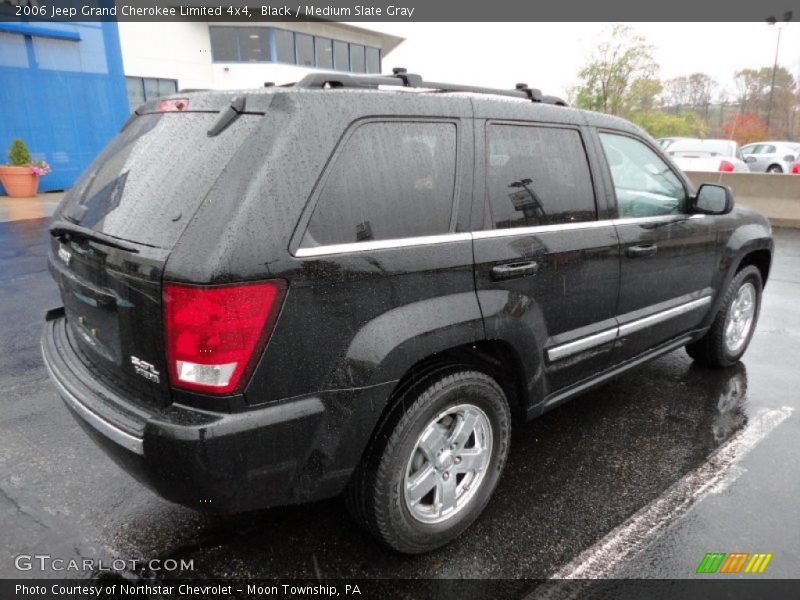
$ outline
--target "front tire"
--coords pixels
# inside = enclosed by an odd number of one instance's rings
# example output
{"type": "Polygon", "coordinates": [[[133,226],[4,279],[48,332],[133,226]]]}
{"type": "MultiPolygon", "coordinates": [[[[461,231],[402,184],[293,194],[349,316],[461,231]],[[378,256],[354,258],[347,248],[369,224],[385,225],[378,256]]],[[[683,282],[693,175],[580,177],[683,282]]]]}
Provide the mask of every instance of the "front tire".
{"type": "Polygon", "coordinates": [[[759,268],[750,265],[745,267],[735,275],[726,292],[716,317],[709,331],[700,339],[686,346],[687,353],[696,361],[705,365],[720,368],[731,366],[740,360],[749,345],[759,316],[762,292],[762,280],[759,268]]]}
{"type": "Polygon", "coordinates": [[[509,407],[503,390],[495,380],[481,372],[456,368],[455,372],[441,374],[400,398],[395,409],[362,461],[348,487],[347,498],[351,513],[376,537],[390,547],[402,553],[415,554],[427,552],[447,544],[469,527],[484,509],[496,487],[506,460],[510,439],[511,420],[509,407]]]}

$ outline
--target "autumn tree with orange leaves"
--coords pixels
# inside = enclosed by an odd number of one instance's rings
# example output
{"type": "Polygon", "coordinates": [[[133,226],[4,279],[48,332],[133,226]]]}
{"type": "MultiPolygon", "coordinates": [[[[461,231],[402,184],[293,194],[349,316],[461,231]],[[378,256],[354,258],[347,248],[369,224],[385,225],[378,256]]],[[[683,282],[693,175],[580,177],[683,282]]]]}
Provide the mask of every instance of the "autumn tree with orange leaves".
{"type": "Polygon", "coordinates": [[[755,113],[744,113],[734,115],[727,119],[723,125],[722,130],[726,138],[737,141],[740,146],[768,138],[768,129],[765,122],[755,113]]]}

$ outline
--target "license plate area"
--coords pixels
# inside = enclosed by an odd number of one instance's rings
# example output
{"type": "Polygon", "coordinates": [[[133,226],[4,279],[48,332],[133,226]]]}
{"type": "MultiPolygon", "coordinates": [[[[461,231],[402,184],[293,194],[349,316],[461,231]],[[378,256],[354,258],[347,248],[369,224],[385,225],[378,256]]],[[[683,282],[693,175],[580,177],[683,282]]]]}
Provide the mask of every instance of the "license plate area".
{"type": "Polygon", "coordinates": [[[117,366],[121,366],[121,355],[119,323],[116,306],[104,305],[87,290],[74,281],[64,277],[62,295],[68,322],[73,331],[75,339],[79,340],[82,346],[98,354],[105,360],[117,366]]]}

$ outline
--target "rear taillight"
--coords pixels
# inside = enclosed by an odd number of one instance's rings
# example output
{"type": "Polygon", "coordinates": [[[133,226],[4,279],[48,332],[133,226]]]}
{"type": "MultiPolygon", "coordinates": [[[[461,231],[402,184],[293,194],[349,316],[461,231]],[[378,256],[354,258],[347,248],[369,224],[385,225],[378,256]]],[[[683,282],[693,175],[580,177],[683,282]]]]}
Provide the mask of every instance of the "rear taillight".
{"type": "Polygon", "coordinates": [[[719,167],[719,171],[726,172],[733,172],[735,169],[734,165],[730,162],[726,160],[722,160],[719,167]]]}
{"type": "Polygon", "coordinates": [[[189,102],[188,98],[175,98],[171,99],[167,99],[160,102],[158,106],[157,112],[180,112],[185,110],[188,108],[189,102]]]}
{"type": "Polygon", "coordinates": [[[268,340],[282,303],[286,287],[285,281],[276,280],[249,284],[217,286],[196,286],[166,283],[164,290],[164,302],[166,337],[166,351],[171,384],[175,387],[215,394],[228,394],[240,390],[246,383],[268,340]]]}
{"type": "Polygon", "coordinates": [[[800,175],[800,161],[799,161],[795,163],[794,163],[791,169],[791,173],[794,174],[800,175]]]}

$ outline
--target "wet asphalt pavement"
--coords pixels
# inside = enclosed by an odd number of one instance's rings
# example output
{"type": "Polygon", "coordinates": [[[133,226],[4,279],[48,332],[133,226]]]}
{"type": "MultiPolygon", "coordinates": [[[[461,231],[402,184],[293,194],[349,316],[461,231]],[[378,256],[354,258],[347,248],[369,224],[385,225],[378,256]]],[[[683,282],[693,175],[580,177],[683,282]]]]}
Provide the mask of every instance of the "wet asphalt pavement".
{"type": "Polygon", "coordinates": [[[800,578],[800,409],[800,231],[775,230],[777,252],[756,335],[742,364],[721,372],[695,367],[682,349],[658,359],[515,430],[509,463],[493,500],[476,525],[450,546],[426,556],[410,557],[390,553],[354,525],[340,499],[229,517],[205,515],[165,502],[126,475],[91,442],[73,420],[48,381],[38,346],[45,310],[61,305],[45,265],[46,219],[0,223],[0,523],[0,577],[88,576],[84,574],[14,570],[16,555],[42,553],[62,558],[193,559],[195,570],[182,576],[267,578],[436,577],[542,578],[554,573],[663,494],[767,409],[796,409],[726,474],[721,485],[666,525],[635,555],[620,563],[614,574],[631,577],[692,577],[705,552],[769,552],[775,554],[764,576],[800,578]]]}

